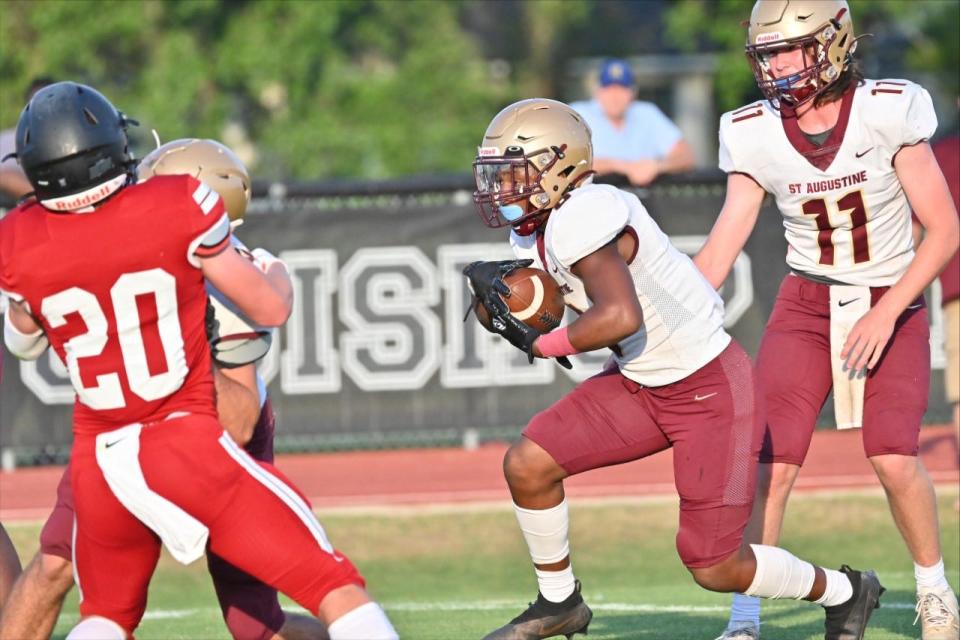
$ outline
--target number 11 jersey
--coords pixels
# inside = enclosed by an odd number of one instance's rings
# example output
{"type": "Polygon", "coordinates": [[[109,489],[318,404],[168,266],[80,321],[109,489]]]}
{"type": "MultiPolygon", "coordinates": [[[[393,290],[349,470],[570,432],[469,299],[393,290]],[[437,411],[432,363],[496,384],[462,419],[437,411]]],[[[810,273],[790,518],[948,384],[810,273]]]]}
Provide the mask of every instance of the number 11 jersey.
{"type": "Polygon", "coordinates": [[[839,119],[829,136],[819,146],[810,141],[799,128],[796,118],[780,114],[764,100],[723,115],[720,126],[720,168],[728,173],[746,173],[774,198],[782,215],[788,247],[787,262],[791,270],[830,282],[878,287],[893,285],[904,274],[914,255],[909,204],[892,163],[900,149],[930,139],[938,125],[929,94],[919,85],[903,80],[866,80],[861,86],[849,89],[842,97],[839,119]]]}
{"type": "Polygon", "coordinates": [[[127,186],[99,207],[87,212],[55,213],[34,202],[23,203],[0,221],[0,291],[24,304],[41,325],[56,352],[66,364],[77,396],[74,414],[74,433],[90,435],[133,423],[156,421],[178,412],[216,415],[210,356],[204,326],[207,298],[199,258],[215,255],[230,246],[230,224],[218,195],[208,186],[187,175],[157,176],[139,184],[127,186]]]}

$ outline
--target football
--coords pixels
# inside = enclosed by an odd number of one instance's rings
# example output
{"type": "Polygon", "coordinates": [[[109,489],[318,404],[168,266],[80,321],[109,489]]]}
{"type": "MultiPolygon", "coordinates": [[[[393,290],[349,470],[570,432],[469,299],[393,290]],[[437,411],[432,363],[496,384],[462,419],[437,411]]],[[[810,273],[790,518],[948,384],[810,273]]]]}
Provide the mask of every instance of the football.
{"type": "MultiPolygon", "coordinates": [[[[542,333],[547,333],[558,327],[563,317],[564,307],[563,295],[555,280],[545,271],[534,268],[518,268],[503,279],[512,293],[504,298],[513,316],[542,333]]],[[[473,302],[475,314],[482,325],[491,331],[490,318],[479,299],[475,298],[473,302]]]]}

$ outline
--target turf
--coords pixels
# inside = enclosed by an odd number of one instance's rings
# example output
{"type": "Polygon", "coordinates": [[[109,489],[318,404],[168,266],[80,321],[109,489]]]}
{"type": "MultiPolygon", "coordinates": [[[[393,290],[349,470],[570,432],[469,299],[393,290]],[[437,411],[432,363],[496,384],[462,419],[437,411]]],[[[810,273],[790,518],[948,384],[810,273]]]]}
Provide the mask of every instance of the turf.
{"type": "MultiPolygon", "coordinates": [[[[478,638],[517,614],[536,593],[536,584],[512,512],[504,508],[479,510],[409,511],[372,515],[321,515],[321,519],[334,542],[358,564],[368,580],[373,595],[385,605],[402,638],[416,640],[478,638]]],[[[707,593],[694,584],[677,558],[673,543],[677,513],[675,500],[647,502],[572,503],[572,545],[575,571],[584,583],[584,595],[596,614],[590,628],[589,639],[700,640],[714,638],[725,624],[729,595],[707,593]]],[[[812,561],[835,567],[842,563],[877,569],[889,590],[867,636],[869,640],[915,639],[912,564],[894,527],[882,495],[874,494],[795,496],[788,514],[783,545],[812,561]]],[[[151,587],[148,613],[137,634],[139,640],[186,638],[228,638],[202,561],[184,569],[164,554],[151,587]]],[[[822,610],[806,603],[772,602],[764,607],[764,637],[780,640],[811,640],[822,637],[822,610]]],[[[949,579],[955,588],[960,580],[960,523],[953,507],[957,491],[940,490],[941,532],[949,579]]],[[[37,526],[14,525],[8,527],[22,556],[27,557],[36,550],[37,526]]],[[[54,637],[60,639],[78,618],[75,591],[65,606],[54,637]]]]}

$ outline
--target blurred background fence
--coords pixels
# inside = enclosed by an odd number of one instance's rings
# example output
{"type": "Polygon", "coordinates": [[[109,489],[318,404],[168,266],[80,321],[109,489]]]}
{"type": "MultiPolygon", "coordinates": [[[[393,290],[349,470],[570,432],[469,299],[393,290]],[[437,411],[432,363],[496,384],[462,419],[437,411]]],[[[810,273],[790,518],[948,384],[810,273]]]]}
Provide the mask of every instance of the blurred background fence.
{"type": "MultiPolygon", "coordinates": [[[[516,436],[531,416],[603,366],[607,352],[577,356],[569,372],[545,360],[529,366],[525,356],[503,341],[483,331],[473,319],[463,320],[468,298],[460,269],[473,260],[510,256],[504,232],[485,228],[472,209],[470,176],[450,176],[378,182],[258,183],[252,207],[236,235],[250,246],[263,246],[281,255],[291,268],[297,292],[293,317],[278,334],[262,367],[278,417],[277,449],[296,450],[461,444],[516,436]]],[[[9,465],[63,461],[69,453],[72,388],[61,364],[51,352],[35,363],[16,361],[7,354],[0,400],[0,444],[9,465]]],[[[780,215],[769,203],[723,290],[729,331],[754,355],[786,266],[780,215]]],[[[657,221],[681,250],[693,254],[704,241],[724,199],[724,180],[720,172],[706,171],[664,178],[638,193],[657,221]]],[[[946,422],[950,416],[942,395],[942,334],[937,285],[928,295],[931,316],[934,376],[927,421],[946,422]]],[[[820,422],[832,424],[830,401],[820,422]]]]}

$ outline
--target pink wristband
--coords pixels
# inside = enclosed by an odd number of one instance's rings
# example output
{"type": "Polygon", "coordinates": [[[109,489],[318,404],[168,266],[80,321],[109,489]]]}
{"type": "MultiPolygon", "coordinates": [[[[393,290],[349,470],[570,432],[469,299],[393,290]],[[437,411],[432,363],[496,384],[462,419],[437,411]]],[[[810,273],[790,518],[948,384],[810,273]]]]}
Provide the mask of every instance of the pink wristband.
{"type": "Polygon", "coordinates": [[[573,347],[569,340],[567,327],[562,327],[541,336],[535,341],[537,346],[544,357],[558,357],[567,356],[579,353],[577,349],[573,347]]]}

